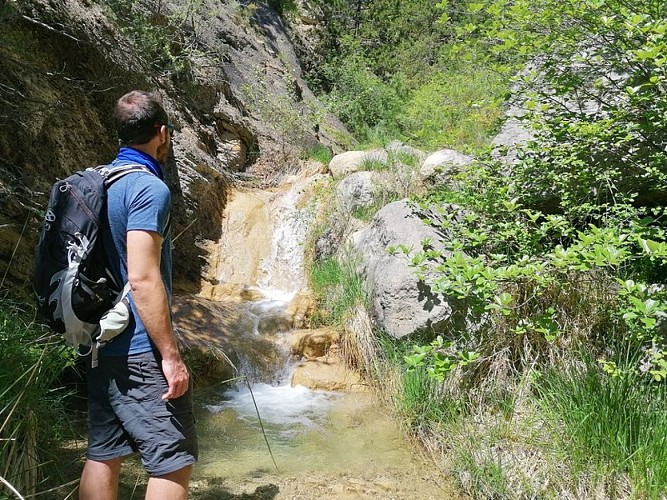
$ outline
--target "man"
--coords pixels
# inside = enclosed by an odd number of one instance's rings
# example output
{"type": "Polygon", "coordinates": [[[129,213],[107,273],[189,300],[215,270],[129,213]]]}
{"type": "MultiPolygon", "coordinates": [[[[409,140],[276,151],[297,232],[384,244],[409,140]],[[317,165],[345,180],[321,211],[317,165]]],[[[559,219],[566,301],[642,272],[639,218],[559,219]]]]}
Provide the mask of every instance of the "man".
{"type": "Polygon", "coordinates": [[[122,147],[112,165],[139,164],[148,170],[128,173],[108,188],[107,219],[104,230],[104,245],[115,273],[130,284],[130,302],[132,318],[126,330],[111,342],[99,349],[98,366],[88,370],[89,442],[87,459],[81,476],[79,498],[83,500],[110,500],[117,498],[120,467],[123,459],[136,451],[140,452],[143,464],[149,475],[146,498],[154,500],[186,499],[193,465],[197,458],[197,442],[194,425],[189,373],[181,358],[172,327],[170,311],[171,281],[171,238],[169,228],[170,193],[163,180],[162,166],[169,155],[171,126],[158,96],[141,91],[132,91],[119,99],[115,112],[115,125],[122,147]]]}

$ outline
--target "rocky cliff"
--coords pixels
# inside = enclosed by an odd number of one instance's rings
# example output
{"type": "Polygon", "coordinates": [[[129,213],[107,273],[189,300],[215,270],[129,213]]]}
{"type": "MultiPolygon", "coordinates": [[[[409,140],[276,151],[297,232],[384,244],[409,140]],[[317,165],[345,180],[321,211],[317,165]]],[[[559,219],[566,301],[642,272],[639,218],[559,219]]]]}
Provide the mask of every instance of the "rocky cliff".
{"type": "Polygon", "coordinates": [[[32,250],[50,184],[57,178],[86,167],[106,163],[113,158],[117,145],[111,126],[111,112],[116,98],[133,88],[159,91],[177,129],[167,169],[168,182],[174,196],[174,234],[179,235],[175,251],[175,285],[182,290],[198,288],[207,242],[219,240],[227,187],[238,179],[266,181],[297,164],[299,152],[319,143],[335,149],[350,136],[336,119],[326,114],[305,83],[296,57],[279,15],[261,2],[221,2],[210,0],[106,0],[16,0],[0,6],[3,35],[0,41],[0,267],[1,287],[27,291],[32,265],[32,250]]]}

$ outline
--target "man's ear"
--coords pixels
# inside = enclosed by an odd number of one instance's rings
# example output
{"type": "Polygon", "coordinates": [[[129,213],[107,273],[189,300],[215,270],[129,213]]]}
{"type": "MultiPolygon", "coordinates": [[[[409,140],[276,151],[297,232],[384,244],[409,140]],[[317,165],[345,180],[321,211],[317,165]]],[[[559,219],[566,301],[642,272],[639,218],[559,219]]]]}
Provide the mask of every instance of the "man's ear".
{"type": "Polygon", "coordinates": [[[168,140],[169,131],[167,127],[163,125],[162,125],[159,132],[160,136],[160,144],[166,144],[168,140]]]}

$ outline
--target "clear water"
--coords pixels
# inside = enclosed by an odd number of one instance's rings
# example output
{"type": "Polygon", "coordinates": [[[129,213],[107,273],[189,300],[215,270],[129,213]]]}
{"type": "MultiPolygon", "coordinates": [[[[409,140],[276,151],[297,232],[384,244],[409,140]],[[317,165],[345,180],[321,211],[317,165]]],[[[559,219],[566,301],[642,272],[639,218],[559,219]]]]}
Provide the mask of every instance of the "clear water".
{"type": "MultiPolygon", "coordinates": [[[[338,472],[378,466],[395,466],[413,458],[396,423],[374,405],[371,394],[350,394],[312,391],[301,386],[293,387],[285,384],[273,386],[261,383],[253,386],[252,390],[274,458],[281,474],[299,474],[317,471],[338,472]]],[[[266,445],[251,394],[246,386],[238,389],[211,391],[200,401],[199,421],[200,443],[202,460],[198,466],[199,472],[204,475],[243,478],[267,472],[276,472],[266,445]]]]}

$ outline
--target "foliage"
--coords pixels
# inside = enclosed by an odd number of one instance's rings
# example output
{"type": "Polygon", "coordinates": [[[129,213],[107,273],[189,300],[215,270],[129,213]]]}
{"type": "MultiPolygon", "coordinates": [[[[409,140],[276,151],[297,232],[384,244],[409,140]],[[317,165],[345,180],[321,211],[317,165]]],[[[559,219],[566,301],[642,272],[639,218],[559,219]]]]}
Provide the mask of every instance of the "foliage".
{"type": "Polygon", "coordinates": [[[134,43],[150,66],[162,76],[178,77],[188,74],[190,70],[191,58],[200,53],[196,42],[196,38],[189,35],[196,33],[198,12],[202,5],[202,0],[188,0],[184,6],[170,11],[163,11],[161,2],[151,8],[146,4],[136,0],[111,0],[103,4],[112,11],[119,29],[134,43]]]}
{"type": "Polygon", "coordinates": [[[328,148],[321,145],[316,146],[316,147],[308,149],[305,153],[306,158],[312,159],[317,161],[327,166],[333,157],[332,151],[328,148]]]}
{"type": "Polygon", "coordinates": [[[487,43],[489,59],[509,64],[507,68],[533,54],[536,64],[522,73],[517,82],[527,97],[524,103],[536,137],[522,152],[508,178],[506,166],[488,161],[462,180],[462,189],[437,194],[429,199],[463,204],[462,224],[443,213],[434,213],[435,225],[454,233],[447,249],[432,249],[426,241],[423,251],[409,255],[421,278],[428,279],[433,291],[467,301],[475,322],[497,321],[519,335],[540,334],[551,343],[559,337],[576,339],[583,314],[564,315],[562,305],[549,301],[568,289],[572,276],[587,276],[600,283],[602,296],[593,297],[613,310],[611,323],[599,326],[604,337],[623,336],[631,345],[648,353],[650,362],[642,368],[658,380],[665,377],[662,326],[666,302],[660,287],[650,282],[663,276],[665,242],[662,209],[642,208],[642,204],[663,195],[665,125],[657,115],[664,116],[664,68],[658,57],[647,58],[644,53],[662,48],[665,30],[662,7],[653,2],[590,1],[563,5],[547,0],[536,2],[511,2],[499,1],[468,3],[467,16],[476,22],[458,31],[477,34],[476,43],[487,43]]]}
{"type": "Polygon", "coordinates": [[[506,63],[505,69],[514,71],[530,58],[532,62],[520,74],[516,82],[526,97],[522,104],[535,127],[540,149],[529,149],[521,166],[513,173],[524,192],[535,199],[553,196],[566,208],[589,203],[614,203],[625,199],[654,204],[665,194],[667,167],[666,143],[667,71],[664,55],[667,48],[666,5],[658,0],[587,0],[582,2],[482,0],[468,4],[466,31],[474,33],[479,43],[486,46],[488,60],[506,63]]]}
{"type": "Polygon", "coordinates": [[[358,56],[352,56],[333,61],[326,69],[327,75],[333,83],[331,90],[322,98],[330,111],[340,118],[357,137],[365,137],[373,128],[378,127],[391,131],[391,124],[400,106],[399,96],[394,88],[385,82],[368,69],[363,59],[358,56]]]}
{"type": "Polygon", "coordinates": [[[293,14],[298,12],[298,6],[295,0],[268,0],[268,4],[278,12],[282,15],[287,14],[293,14]]]}
{"type": "Polygon", "coordinates": [[[436,3],[423,0],[383,0],[375,2],[336,0],[314,2],[322,14],[326,30],[322,37],[320,50],[324,60],[306,67],[306,77],[310,85],[361,141],[386,143],[391,138],[402,137],[421,147],[434,148],[446,146],[477,150],[487,141],[499,118],[499,99],[505,92],[505,81],[474,61],[464,61],[450,50],[450,43],[455,38],[452,24],[435,22],[443,11],[436,3]]]}
{"type": "Polygon", "coordinates": [[[58,474],[59,458],[51,455],[54,440],[62,436],[64,418],[63,409],[64,392],[57,388],[57,380],[65,368],[73,363],[73,355],[69,350],[65,351],[59,337],[53,337],[41,326],[29,320],[27,312],[17,304],[5,299],[0,299],[0,418],[0,475],[24,495],[36,493],[38,485],[49,474],[58,474]]]}
{"type": "Polygon", "coordinates": [[[402,111],[397,117],[401,132],[412,142],[432,151],[446,144],[453,149],[478,151],[488,143],[490,133],[496,126],[502,115],[501,101],[495,97],[501,97],[505,89],[500,76],[484,68],[458,66],[452,70],[444,71],[434,76],[431,80],[412,91],[405,103],[402,111]]]}

